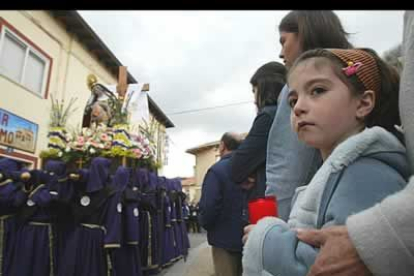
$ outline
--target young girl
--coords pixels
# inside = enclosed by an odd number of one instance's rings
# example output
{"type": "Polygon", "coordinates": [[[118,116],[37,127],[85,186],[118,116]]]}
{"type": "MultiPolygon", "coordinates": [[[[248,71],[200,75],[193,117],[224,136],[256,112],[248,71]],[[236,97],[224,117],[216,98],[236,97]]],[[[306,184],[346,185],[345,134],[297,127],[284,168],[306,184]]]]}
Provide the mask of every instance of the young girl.
{"type": "Polygon", "coordinates": [[[305,52],[295,61],[288,75],[289,93],[288,101],[291,107],[291,124],[301,141],[319,150],[324,162],[309,184],[297,189],[288,223],[276,218],[265,218],[258,223],[250,233],[244,249],[243,263],[244,275],[272,275],[285,276],[306,275],[316,256],[318,249],[297,240],[294,228],[320,228],[332,225],[343,225],[348,216],[372,206],[387,196],[403,188],[410,173],[404,147],[396,137],[394,125],[399,125],[398,101],[399,79],[395,71],[383,62],[372,49],[318,49],[305,52]]]}
{"type": "MultiPolygon", "coordinates": [[[[323,162],[318,150],[313,148],[298,140],[297,134],[290,128],[290,108],[288,102],[288,94],[289,90],[286,85],[282,90],[278,104],[278,108],[268,135],[266,171],[266,195],[276,195],[278,202],[278,213],[280,218],[287,221],[291,210],[291,202],[297,187],[308,184],[323,162]]],[[[344,29],[339,17],[332,11],[326,10],[319,11],[315,10],[293,10],[283,17],[278,27],[281,50],[279,56],[284,62],[287,68],[290,68],[301,53],[318,48],[333,48],[348,49],[353,47],[348,40],[348,34],[344,29]]]]}

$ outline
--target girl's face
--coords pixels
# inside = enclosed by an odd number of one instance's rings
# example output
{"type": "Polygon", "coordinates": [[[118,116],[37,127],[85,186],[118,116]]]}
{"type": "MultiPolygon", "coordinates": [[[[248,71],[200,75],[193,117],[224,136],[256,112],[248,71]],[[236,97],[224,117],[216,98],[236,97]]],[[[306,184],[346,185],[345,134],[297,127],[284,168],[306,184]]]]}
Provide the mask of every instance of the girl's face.
{"type": "Polygon", "coordinates": [[[360,98],[353,96],[345,83],[336,76],[332,68],[327,62],[321,65],[315,66],[315,59],[311,58],[302,62],[290,73],[288,81],[290,90],[288,98],[289,103],[292,109],[291,116],[291,126],[298,135],[299,139],[307,144],[320,150],[324,161],[336,146],[347,138],[359,132],[363,127],[363,121],[357,118],[361,118],[360,106],[361,108],[360,98]]]}
{"type": "Polygon", "coordinates": [[[290,68],[294,62],[299,56],[302,52],[298,35],[295,33],[281,31],[280,34],[280,40],[279,40],[282,47],[279,57],[284,60],[285,66],[288,68],[290,68]]]}

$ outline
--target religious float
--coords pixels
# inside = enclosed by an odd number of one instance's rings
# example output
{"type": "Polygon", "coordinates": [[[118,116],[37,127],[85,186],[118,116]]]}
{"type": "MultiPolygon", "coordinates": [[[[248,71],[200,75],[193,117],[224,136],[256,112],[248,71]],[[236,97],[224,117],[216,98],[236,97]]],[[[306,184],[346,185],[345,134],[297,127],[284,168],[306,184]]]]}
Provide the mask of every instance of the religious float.
{"type": "Polygon", "coordinates": [[[185,214],[185,195],[182,191],[180,178],[171,179],[157,175],[158,164],[155,157],[156,150],[150,134],[150,123],[145,123],[134,129],[129,121],[128,106],[134,93],[142,91],[130,92],[126,89],[116,92],[97,82],[96,76],[90,75],[87,81],[91,94],[85,108],[81,129],[77,130],[66,125],[68,118],[74,110],[75,99],[66,103],[53,99],[48,137],[48,148],[41,152],[42,169],[30,170],[20,167],[19,163],[7,158],[0,159],[0,275],[9,276],[45,275],[84,276],[127,275],[153,275],[188,254],[189,240],[184,221],[185,214]]]}

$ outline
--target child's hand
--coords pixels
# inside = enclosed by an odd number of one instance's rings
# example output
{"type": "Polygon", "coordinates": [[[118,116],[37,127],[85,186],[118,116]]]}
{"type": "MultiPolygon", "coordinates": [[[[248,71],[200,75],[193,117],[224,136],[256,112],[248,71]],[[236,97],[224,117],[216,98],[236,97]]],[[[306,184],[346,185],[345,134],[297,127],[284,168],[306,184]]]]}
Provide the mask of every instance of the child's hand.
{"type": "Polygon", "coordinates": [[[244,235],[242,239],[243,244],[245,244],[248,238],[249,233],[252,231],[255,225],[256,224],[250,224],[244,227],[244,235]]]}

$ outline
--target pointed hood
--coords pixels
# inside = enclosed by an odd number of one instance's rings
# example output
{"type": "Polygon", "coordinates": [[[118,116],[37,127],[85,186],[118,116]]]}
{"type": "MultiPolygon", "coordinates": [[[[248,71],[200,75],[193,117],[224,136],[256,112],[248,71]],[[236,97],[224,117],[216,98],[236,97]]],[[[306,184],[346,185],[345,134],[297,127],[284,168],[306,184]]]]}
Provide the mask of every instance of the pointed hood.
{"type": "Polygon", "coordinates": [[[149,180],[147,184],[147,185],[144,190],[147,191],[152,191],[156,189],[157,185],[157,178],[158,178],[156,174],[156,173],[153,172],[149,172],[149,180]]]}
{"type": "Polygon", "coordinates": [[[7,158],[3,158],[1,159],[0,160],[0,172],[13,171],[17,171],[21,168],[20,167],[17,161],[7,158]]]}
{"type": "Polygon", "coordinates": [[[109,159],[101,157],[95,157],[92,161],[90,166],[89,173],[89,178],[86,187],[86,192],[89,193],[93,192],[98,191],[104,188],[109,179],[110,175],[110,168],[111,162],[109,159]]]}
{"type": "Polygon", "coordinates": [[[12,175],[17,174],[17,173],[20,169],[20,166],[18,162],[14,160],[7,158],[3,158],[1,159],[0,160],[0,172],[3,176],[4,179],[8,178],[12,178],[12,175]]]}
{"type": "Polygon", "coordinates": [[[71,180],[75,189],[80,191],[84,191],[87,183],[88,183],[89,179],[89,169],[87,169],[83,168],[85,169],[80,169],[75,172],[80,175],[78,180],[71,180]]]}
{"type": "Polygon", "coordinates": [[[141,190],[142,190],[147,186],[149,181],[148,170],[144,168],[138,168],[136,172],[136,180],[137,182],[135,186],[136,186],[141,190]]]}
{"type": "Polygon", "coordinates": [[[112,182],[113,187],[114,187],[119,191],[123,191],[127,186],[130,180],[130,173],[131,169],[127,167],[123,166],[119,166],[116,171],[113,177],[112,182]]]}
{"type": "Polygon", "coordinates": [[[66,175],[66,163],[62,161],[56,160],[48,160],[45,165],[45,171],[49,173],[52,173],[56,175],[60,178],[66,175]]]}

